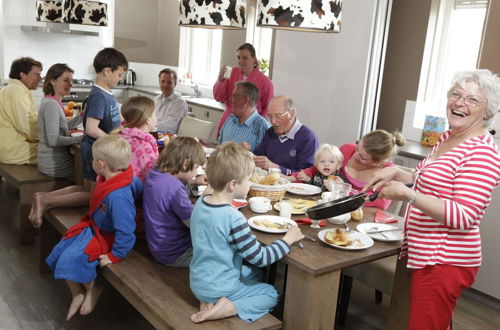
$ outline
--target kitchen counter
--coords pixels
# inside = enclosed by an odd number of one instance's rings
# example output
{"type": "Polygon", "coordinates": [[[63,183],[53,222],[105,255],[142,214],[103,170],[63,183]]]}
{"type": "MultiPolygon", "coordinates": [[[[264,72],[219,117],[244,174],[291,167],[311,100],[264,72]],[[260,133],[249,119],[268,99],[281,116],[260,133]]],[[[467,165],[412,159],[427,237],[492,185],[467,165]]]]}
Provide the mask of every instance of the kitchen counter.
{"type": "Polygon", "coordinates": [[[433,147],[425,146],[423,145],[419,142],[408,140],[407,140],[404,146],[400,147],[398,147],[398,155],[419,160],[423,160],[431,151],[433,147]]]}
{"type": "MultiPolygon", "coordinates": [[[[189,104],[196,105],[220,111],[224,111],[225,107],[224,103],[219,102],[211,98],[199,97],[200,98],[187,95],[181,97],[189,104]]],[[[160,88],[156,86],[132,85],[118,85],[112,89],[129,90],[149,94],[153,97],[160,94],[161,92],[160,88]]],[[[75,84],[72,88],[91,88],[91,85],[79,85],[75,84]]]]}

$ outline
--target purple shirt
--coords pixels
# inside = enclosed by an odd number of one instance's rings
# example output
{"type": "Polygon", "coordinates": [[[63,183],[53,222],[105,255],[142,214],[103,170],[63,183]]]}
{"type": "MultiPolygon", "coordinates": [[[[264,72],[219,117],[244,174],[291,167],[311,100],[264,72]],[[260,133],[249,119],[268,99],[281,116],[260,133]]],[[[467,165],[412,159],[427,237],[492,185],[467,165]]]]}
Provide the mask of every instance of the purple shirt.
{"type": "Polygon", "coordinates": [[[297,119],[297,123],[301,125],[292,136],[288,133],[285,141],[282,143],[272,127],[267,130],[261,143],[252,152],[256,155],[262,155],[266,156],[273,162],[280,165],[280,169],[283,174],[288,175],[293,172],[296,172],[306,168],[312,167],[314,163],[314,154],[318,146],[318,140],[314,132],[305,126],[300,124],[297,119]]]}
{"type": "Polygon", "coordinates": [[[155,168],[153,169],[146,178],[144,185],[143,210],[144,212],[144,225],[147,242],[150,251],[155,259],[159,262],[165,264],[170,264],[175,262],[187,249],[191,247],[191,240],[189,228],[182,221],[191,217],[193,206],[189,198],[184,184],[177,178],[168,173],[164,173],[155,168]]]}

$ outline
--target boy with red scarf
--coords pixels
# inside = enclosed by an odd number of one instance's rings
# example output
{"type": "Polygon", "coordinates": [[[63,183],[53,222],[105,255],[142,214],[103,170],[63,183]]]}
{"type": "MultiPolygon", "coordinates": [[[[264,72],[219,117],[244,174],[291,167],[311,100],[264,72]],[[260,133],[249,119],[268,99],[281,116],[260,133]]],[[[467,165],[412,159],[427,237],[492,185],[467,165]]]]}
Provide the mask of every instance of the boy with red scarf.
{"type": "Polygon", "coordinates": [[[142,184],[140,180],[133,176],[133,171],[130,165],[131,149],[129,143],[122,138],[115,135],[108,135],[98,139],[92,146],[93,160],[92,167],[98,175],[96,187],[91,197],[89,208],[89,212],[82,217],[81,222],[69,228],[61,240],[55,247],[46,260],[56,279],[65,279],[73,297],[67,316],[67,321],[79,310],[82,315],[89,314],[93,309],[103,289],[95,283],[97,265],[103,267],[111,263],[117,263],[131,250],[135,242],[135,212],[134,199],[142,193],[142,184]]]}

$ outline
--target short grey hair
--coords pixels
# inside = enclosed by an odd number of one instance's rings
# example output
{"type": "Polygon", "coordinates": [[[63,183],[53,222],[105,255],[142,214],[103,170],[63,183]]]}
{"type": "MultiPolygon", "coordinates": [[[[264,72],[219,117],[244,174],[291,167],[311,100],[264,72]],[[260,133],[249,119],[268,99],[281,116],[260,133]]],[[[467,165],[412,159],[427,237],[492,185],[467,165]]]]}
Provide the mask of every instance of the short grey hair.
{"type": "Polygon", "coordinates": [[[488,117],[484,121],[483,126],[487,128],[491,126],[494,120],[496,113],[500,111],[500,79],[497,75],[486,69],[479,69],[477,70],[457,72],[454,77],[449,92],[451,92],[456,86],[463,87],[466,82],[473,82],[477,84],[486,98],[487,102],[486,112],[488,117]]]}
{"type": "Polygon", "coordinates": [[[249,81],[239,81],[235,83],[236,87],[240,88],[243,95],[249,98],[250,103],[254,108],[257,104],[259,99],[259,90],[257,86],[251,82],[249,81]]]}
{"type": "Polygon", "coordinates": [[[287,111],[293,111],[296,115],[297,111],[296,106],[294,102],[290,97],[286,96],[284,96],[283,105],[284,103],[284,109],[287,111]]]}

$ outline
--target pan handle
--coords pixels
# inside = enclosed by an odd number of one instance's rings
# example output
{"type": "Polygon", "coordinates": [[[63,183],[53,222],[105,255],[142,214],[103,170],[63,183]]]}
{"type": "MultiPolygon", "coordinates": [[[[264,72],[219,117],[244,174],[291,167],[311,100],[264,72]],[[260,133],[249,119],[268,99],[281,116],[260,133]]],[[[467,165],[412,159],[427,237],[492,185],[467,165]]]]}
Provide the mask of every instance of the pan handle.
{"type": "MultiPolygon", "coordinates": [[[[371,202],[372,202],[377,198],[380,191],[378,191],[374,193],[369,196],[366,197],[366,199],[370,201],[371,202]]],[[[408,187],[411,188],[413,187],[413,183],[408,183],[404,185],[408,187]]]]}

